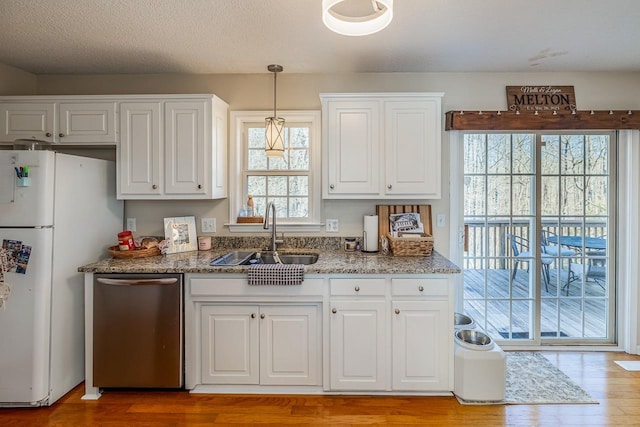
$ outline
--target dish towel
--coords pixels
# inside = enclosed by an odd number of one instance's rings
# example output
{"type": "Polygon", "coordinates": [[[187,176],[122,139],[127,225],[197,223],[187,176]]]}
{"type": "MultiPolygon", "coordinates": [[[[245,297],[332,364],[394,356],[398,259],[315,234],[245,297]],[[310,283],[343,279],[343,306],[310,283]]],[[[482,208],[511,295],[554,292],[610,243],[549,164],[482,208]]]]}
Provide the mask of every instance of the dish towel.
{"type": "Polygon", "coordinates": [[[304,265],[300,264],[255,264],[248,267],[248,285],[301,285],[304,279],[304,265]]]}

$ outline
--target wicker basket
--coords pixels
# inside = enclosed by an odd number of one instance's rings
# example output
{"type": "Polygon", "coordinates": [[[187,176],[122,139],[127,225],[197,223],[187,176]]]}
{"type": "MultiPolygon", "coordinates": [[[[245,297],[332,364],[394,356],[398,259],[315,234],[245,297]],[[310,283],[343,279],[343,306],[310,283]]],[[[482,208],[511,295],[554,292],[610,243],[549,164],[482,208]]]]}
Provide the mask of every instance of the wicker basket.
{"type": "Polygon", "coordinates": [[[388,233],[387,238],[389,242],[391,251],[394,256],[430,256],[432,253],[434,241],[433,237],[431,235],[423,234],[419,235],[422,237],[411,237],[399,238],[393,237],[388,233]]]}
{"type": "Polygon", "coordinates": [[[118,246],[113,246],[108,248],[108,252],[115,258],[140,258],[149,257],[153,256],[160,255],[161,251],[158,247],[155,247],[147,249],[138,249],[134,250],[120,251],[118,246]]]}
{"type": "Polygon", "coordinates": [[[264,220],[262,216],[254,216],[250,217],[237,217],[237,223],[263,223],[264,220]]]}

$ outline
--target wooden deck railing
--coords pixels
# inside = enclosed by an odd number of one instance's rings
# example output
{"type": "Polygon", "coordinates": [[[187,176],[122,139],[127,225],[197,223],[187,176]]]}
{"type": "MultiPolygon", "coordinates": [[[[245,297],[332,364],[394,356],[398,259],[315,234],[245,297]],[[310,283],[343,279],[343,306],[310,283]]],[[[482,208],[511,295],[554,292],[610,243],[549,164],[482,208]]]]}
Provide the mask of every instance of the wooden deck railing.
{"type": "MultiPolygon", "coordinates": [[[[465,222],[467,233],[467,251],[464,258],[463,268],[468,269],[503,269],[508,268],[505,261],[505,257],[513,255],[507,234],[514,234],[532,241],[530,231],[532,225],[531,221],[524,219],[514,219],[510,221],[502,219],[480,220],[467,220],[465,222]]],[[[605,236],[607,232],[607,224],[605,220],[584,222],[584,227],[581,221],[563,221],[559,226],[557,222],[542,222],[542,230],[561,235],[571,235],[593,237],[605,236]]]]}

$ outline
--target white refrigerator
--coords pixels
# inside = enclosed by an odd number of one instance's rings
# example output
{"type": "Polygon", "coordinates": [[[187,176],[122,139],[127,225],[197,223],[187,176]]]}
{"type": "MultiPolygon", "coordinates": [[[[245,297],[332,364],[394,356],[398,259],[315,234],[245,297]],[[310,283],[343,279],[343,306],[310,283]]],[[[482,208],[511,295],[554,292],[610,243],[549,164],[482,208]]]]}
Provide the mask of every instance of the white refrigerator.
{"type": "Polygon", "coordinates": [[[0,406],[45,406],[51,404],[84,380],[84,278],[77,268],[108,256],[107,247],[117,244],[117,233],[123,229],[123,202],[116,200],[115,166],[112,162],[45,151],[16,151],[0,150],[0,244],[8,256],[7,271],[0,276],[0,406]]]}

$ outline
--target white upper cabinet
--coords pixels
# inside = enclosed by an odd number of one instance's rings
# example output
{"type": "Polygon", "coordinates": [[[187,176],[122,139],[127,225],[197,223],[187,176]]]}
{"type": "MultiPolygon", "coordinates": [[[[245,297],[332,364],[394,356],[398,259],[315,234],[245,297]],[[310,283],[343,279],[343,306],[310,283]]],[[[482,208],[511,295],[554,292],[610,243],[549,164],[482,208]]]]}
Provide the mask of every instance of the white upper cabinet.
{"type": "Polygon", "coordinates": [[[56,144],[111,145],[115,144],[117,140],[116,115],[116,102],[72,99],[64,100],[48,97],[2,97],[0,101],[0,142],[11,142],[21,139],[40,141],[56,144]]]}
{"type": "Polygon", "coordinates": [[[118,184],[118,199],[213,199],[227,197],[227,118],[228,104],[213,95],[172,97],[162,96],[134,99],[120,104],[120,128],[121,138],[117,150],[118,184]]]}
{"type": "Polygon", "coordinates": [[[338,199],[376,199],[380,198],[425,199],[437,199],[441,197],[441,105],[442,93],[375,93],[371,94],[320,94],[323,110],[323,197],[338,199]]]}

